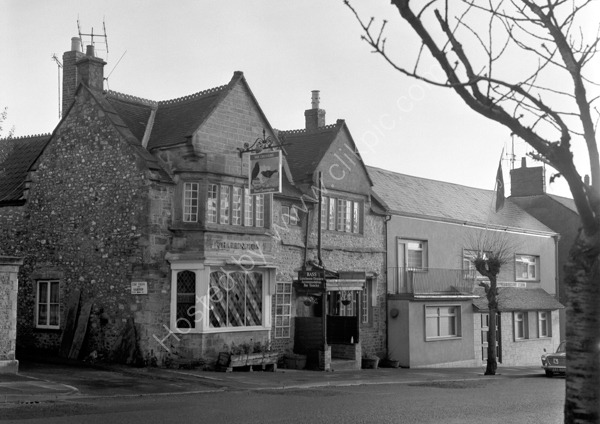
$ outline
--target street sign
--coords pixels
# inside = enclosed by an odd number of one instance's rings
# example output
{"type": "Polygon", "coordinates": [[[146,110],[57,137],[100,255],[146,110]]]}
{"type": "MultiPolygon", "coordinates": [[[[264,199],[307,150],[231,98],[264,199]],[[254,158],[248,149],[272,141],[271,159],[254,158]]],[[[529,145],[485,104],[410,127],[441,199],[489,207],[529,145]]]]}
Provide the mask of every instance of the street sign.
{"type": "Polygon", "coordinates": [[[324,276],[324,274],[323,270],[312,270],[310,271],[298,271],[298,280],[303,281],[319,281],[323,280],[324,276]]]}

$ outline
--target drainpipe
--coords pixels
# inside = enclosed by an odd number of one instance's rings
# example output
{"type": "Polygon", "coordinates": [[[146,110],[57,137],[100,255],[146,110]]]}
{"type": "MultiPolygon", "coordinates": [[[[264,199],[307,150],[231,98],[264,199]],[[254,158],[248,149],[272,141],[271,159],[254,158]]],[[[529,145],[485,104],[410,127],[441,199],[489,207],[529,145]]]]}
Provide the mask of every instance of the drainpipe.
{"type": "Polygon", "coordinates": [[[558,242],[559,244],[560,235],[558,234],[551,237],[554,239],[555,245],[555,297],[560,301],[560,284],[559,269],[560,271],[559,265],[558,242]]]}
{"type": "Polygon", "coordinates": [[[384,291],[385,315],[385,325],[386,335],[385,333],[386,341],[385,343],[386,347],[386,355],[389,355],[389,328],[388,299],[388,287],[389,283],[388,262],[388,223],[392,217],[391,215],[386,215],[384,221],[384,266],[386,282],[386,286],[384,291]]]}
{"type": "Polygon", "coordinates": [[[306,270],[307,258],[307,254],[309,239],[310,216],[310,211],[311,213],[312,207],[307,210],[306,216],[306,220],[305,239],[304,256],[304,260],[302,266],[302,270],[304,271],[306,270]]]}
{"type": "Polygon", "coordinates": [[[318,218],[319,216],[318,223],[318,240],[317,251],[319,266],[323,268],[323,263],[321,255],[321,234],[322,230],[321,215],[320,217],[322,206],[322,174],[320,170],[318,173],[318,184],[319,188],[318,190],[319,194],[318,201],[318,218]]]}

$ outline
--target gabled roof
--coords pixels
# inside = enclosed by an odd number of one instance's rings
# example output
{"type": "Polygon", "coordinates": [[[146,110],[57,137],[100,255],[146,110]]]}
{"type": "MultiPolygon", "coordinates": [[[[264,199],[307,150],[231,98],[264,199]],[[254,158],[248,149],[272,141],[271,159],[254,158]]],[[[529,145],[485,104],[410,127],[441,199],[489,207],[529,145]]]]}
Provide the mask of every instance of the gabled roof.
{"type": "Polygon", "coordinates": [[[135,97],[112,91],[108,91],[105,96],[107,101],[111,104],[120,117],[138,140],[142,142],[152,112],[157,106],[157,102],[152,101],[135,97]]]}
{"type": "Polygon", "coordinates": [[[494,209],[494,198],[496,194],[493,190],[487,190],[463,186],[456,184],[406,175],[369,166],[367,168],[374,184],[373,190],[386,205],[389,213],[405,216],[416,217],[472,225],[484,225],[494,228],[499,228],[519,230],[527,232],[538,232],[554,234],[552,230],[527,213],[508,198],[500,211],[496,213],[494,209]]]}
{"type": "Polygon", "coordinates": [[[6,139],[0,139],[0,205],[18,205],[24,203],[23,194],[29,168],[35,161],[43,150],[51,136],[50,134],[30,136],[6,139]]]}
{"type": "Polygon", "coordinates": [[[324,126],[312,131],[300,130],[279,131],[279,136],[283,143],[288,154],[287,158],[294,181],[299,182],[311,178],[316,169],[333,142],[344,125],[343,121],[339,120],[336,124],[324,126]]]}
{"type": "MultiPolygon", "coordinates": [[[[499,312],[512,311],[551,310],[564,309],[563,305],[551,295],[541,288],[535,289],[530,289],[511,287],[498,287],[498,308],[499,312]]],[[[474,288],[474,294],[480,297],[473,300],[474,307],[480,311],[488,311],[488,302],[485,296],[485,290],[481,287],[474,288]]]]}
{"type": "Polygon", "coordinates": [[[551,194],[547,194],[550,198],[559,203],[565,207],[578,214],[578,212],[575,203],[573,199],[559,196],[551,194]]]}
{"type": "Polygon", "coordinates": [[[188,96],[172,100],[158,102],[158,107],[148,146],[149,151],[155,148],[165,147],[183,143],[196,131],[216,106],[221,95],[229,85],[224,85],[219,87],[213,88],[188,96]]]}

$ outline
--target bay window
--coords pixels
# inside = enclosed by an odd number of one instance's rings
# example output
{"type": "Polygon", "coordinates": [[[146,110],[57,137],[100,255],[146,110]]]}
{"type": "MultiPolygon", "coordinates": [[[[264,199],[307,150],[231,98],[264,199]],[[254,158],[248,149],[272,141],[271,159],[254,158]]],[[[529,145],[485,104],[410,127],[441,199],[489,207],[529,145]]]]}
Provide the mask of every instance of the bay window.
{"type": "Polygon", "coordinates": [[[212,184],[208,184],[206,211],[206,219],[208,223],[226,225],[261,227],[265,227],[265,202],[264,195],[250,195],[249,190],[240,186],[234,186],[222,184],[212,184]]]}
{"type": "Polygon", "coordinates": [[[280,317],[278,334],[282,337],[289,337],[289,329],[291,313],[291,287],[277,286],[279,298],[275,295],[276,284],[271,290],[269,281],[274,281],[274,269],[255,268],[251,271],[237,267],[205,266],[202,262],[184,261],[176,261],[171,264],[171,285],[173,289],[171,295],[171,308],[170,327],[174,333],[208,333],[271,329],[271,311],[272,297],[278,300],[278,313],[280,317]]]}

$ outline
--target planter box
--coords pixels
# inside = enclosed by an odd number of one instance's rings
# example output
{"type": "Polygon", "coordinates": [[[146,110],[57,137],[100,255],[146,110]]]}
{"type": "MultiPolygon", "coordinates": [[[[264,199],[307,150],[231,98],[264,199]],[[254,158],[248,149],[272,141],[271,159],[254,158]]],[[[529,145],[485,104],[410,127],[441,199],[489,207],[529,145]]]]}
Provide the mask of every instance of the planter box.
{"type": "Polygon", "coordinates": [[[261,366],[263,370],[268,366],[272,367],[273,372],[277,369],[277,364],[279,357],[279,352],[260,352],[244,354],[233,355],[226,352],[220,352],[217,364],[220,368],[224,368],[228,372],[233,371],[233,368],[240,367],[250,367],[251,371],[253,366],[261,366]]]}
{"type": "Polygon", "coordinates": [[[285,360],[286,368],[289,369],[295,369],[300,370],[305,368],[307,359],[306,355],[295,355],[290,357],[286,356],[284,360],[285,360]]]}
{"type": "Polygon", "coordinates": [[[378,369],[379,359],[363,358],[362,358],[362,368],[365,369],[378,369]]]}
{"type": "Polygon", "coordinates": [[[381,367],[392,368],[397,368],[401,365],[400,364],[399,360],[393,360],[385,359],[380,362],[381,367]]]}

